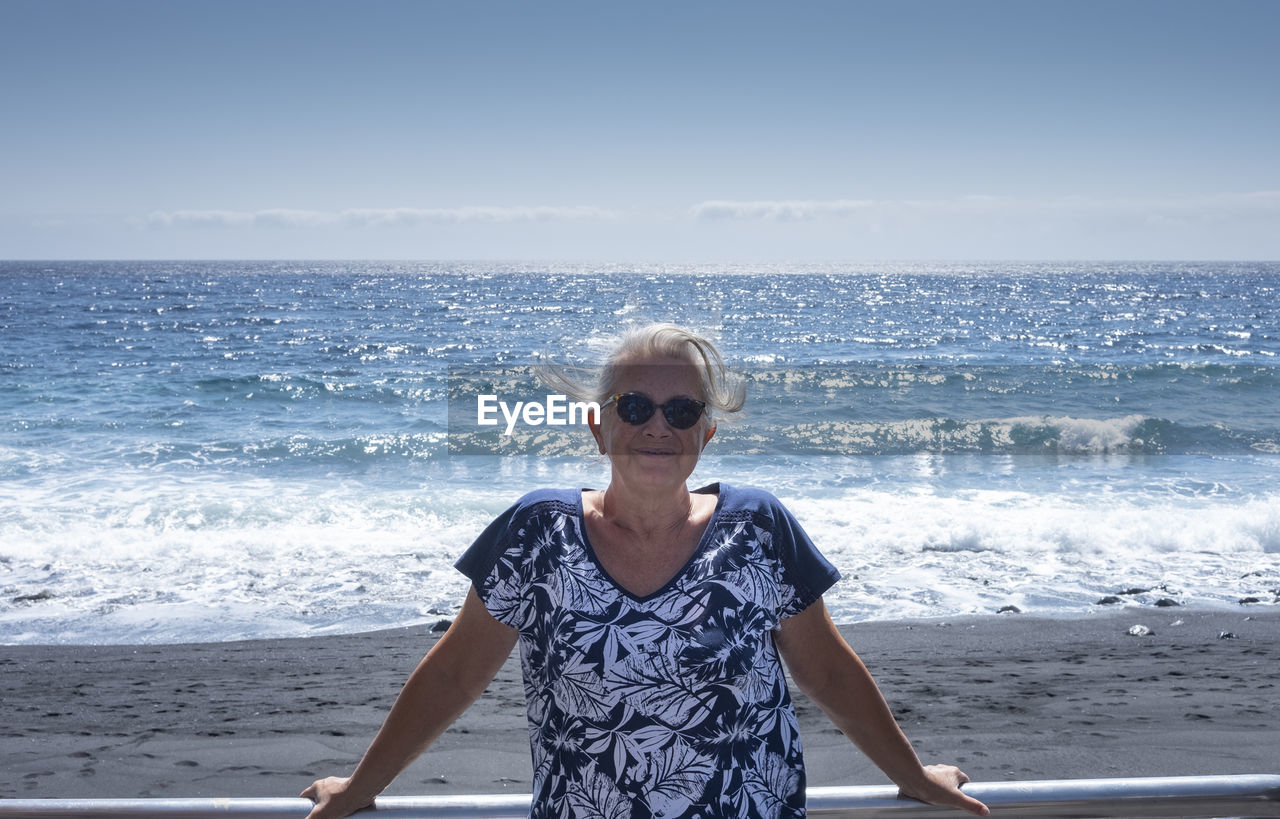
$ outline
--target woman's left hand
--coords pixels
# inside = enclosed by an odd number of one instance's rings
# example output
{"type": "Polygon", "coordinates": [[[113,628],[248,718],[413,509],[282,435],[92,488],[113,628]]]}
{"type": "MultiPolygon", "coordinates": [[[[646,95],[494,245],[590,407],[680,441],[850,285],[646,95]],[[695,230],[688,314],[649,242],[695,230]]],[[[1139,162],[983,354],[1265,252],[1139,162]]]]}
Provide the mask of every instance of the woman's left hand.
{"type": "Polygon", "coordinates": [[[839,632],[820,598],[799,614],[783,620],[774,639],[798,687],[830,717],[835,725],[859,747],[890,779],[899,785],[901,795],[931,804],[957,807],[980,816],[989,815],[987,806],[959,791],[970,778],[956,767],[947,765],[922,766],[914,749],[901,730],[870,673],[839,632]]]}
{"type": "Polygon", "coordinates": [[[987,816],[990,811],[983,803],[963,793],[959,787],[969,782],[970,778],[957,767],[949,765],[930,765],[924,767],[925,781],[910,789],[900,787],[899,796],[935,805],[956,807],[979,816],[987,816]]]}

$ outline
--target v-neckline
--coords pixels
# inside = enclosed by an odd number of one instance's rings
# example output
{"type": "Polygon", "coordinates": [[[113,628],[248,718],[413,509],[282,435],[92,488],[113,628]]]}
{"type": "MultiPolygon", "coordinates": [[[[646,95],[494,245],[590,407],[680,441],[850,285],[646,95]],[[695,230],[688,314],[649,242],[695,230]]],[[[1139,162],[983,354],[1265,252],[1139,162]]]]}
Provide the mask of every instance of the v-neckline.
{"type": "Polygon", "coordinates": [[[598,490],[583,488],[577,493],[577,514],[586,553],[603,578],[624,596],[636,602],[647,602],[665,593],[680,579],[684,576],[705,550],[712,531],[723,506],[725,493],[723,485],[718,482],[690,491],[694,494],[716,494],[716,505],[701,534],[697,544],[689,557],[666,582],[649,594],[640,595],[627,588],[610,574],[597,554],[589,536],[585,512],[584,492],[598,490]]]}

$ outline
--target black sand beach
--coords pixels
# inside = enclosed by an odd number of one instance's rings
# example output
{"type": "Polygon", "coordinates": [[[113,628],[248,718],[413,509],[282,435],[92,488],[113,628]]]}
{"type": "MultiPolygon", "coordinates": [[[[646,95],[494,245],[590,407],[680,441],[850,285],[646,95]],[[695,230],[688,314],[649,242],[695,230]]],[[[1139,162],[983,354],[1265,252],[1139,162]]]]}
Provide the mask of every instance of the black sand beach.
{"type": "MultiPolygon", "coordinates": [[[[1244,605],[1239,611],[1131,608],[1079,619],[1055,620],[1009,615],[939,621],[864,623],[842,629],[876,676],[902,724],[926,762],[952,762],[985,781],[1280,772],[1280,719],[1276,715],[1280,609],[1244,605]],[[1132,625],[1145,624],[1155,633],[1140,637],[1126,634],[1132,625]]],[[[102,647],[11,646],[0,648],[0,772],[2,797],[293,796],[318,776],[350,772],[411,669],[436,638],[426,626],[345,636],[214,644],[102,647]]],[[[392,794],[528,792],[530,772],[518,659],[514,653],[486,695],[387,791],[392,794]]],[[[796,695],[812,785],[886,784],[886,780],[802,696],[796,695]]]]}

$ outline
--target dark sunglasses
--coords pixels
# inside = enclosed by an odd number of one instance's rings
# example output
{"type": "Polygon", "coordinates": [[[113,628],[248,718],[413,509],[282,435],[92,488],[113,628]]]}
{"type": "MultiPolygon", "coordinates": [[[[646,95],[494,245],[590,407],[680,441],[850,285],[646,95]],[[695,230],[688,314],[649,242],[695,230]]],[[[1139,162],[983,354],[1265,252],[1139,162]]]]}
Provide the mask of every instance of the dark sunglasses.
{"type": "Polygon", "coordinates": [[[664,418],[671,427],[681,430],[692,428],[699,420],[706,406],[704,402],[685,397],[675,397],[660,405],[656,405],[652,399],[640,393],[613,394],[606,403],[615,402],[619,418],[626,423],[637,426],[646,423],[653,415],[656,409],[661,409],[664,418]]]}

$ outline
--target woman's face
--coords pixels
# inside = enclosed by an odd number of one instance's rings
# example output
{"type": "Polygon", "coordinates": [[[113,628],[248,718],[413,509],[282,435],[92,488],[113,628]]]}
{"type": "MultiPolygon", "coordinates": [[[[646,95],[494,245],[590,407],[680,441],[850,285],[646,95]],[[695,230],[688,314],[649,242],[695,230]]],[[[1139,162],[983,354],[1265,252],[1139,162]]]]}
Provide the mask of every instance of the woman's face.
{"type": "MultiPolygon", "coordinates": [[[[646,421],[636,426],[620,420],[615,403],[603,408],[600,426],[591,426],[602,452],[611,459],[615,481],[636,489],[662,489],[684,484],[696,465],[702,450],[716,430],[703,419],[689,429],[676,429],[669,424],[660,408],[646,421]]],[[[680,359],[659,359],[623,364],[618,370],[614,393],[642,393],[659,406],[676,397],[705,400],[696,366],[680,359]]]]}

